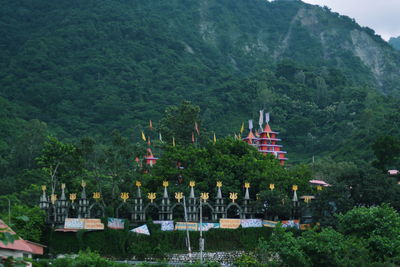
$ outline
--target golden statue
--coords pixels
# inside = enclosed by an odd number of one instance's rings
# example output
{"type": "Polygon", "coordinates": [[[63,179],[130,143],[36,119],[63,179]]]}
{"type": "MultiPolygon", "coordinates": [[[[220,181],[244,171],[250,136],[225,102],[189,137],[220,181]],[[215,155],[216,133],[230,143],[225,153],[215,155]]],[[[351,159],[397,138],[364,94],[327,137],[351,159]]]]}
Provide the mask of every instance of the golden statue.
{"type": "Polygon", "coordinates": [[[246,182],[244,185],[246,189],[250,188],[250,183],[246,182]]]}
{"type": "Polygon", "coordinates": [[[69,195],[69,199],[70,199],[73,204],[75,200],[76,200],[77,196],[77,194],[76,193],[72,193],[70,194],[69,195]]]}
{"type": "Polygon", "coordinates": [[[93,192],[93,199],[97,200],[96,201],[101,198],[101,196],[100,192],[93,192]]]}
{"type": "Polygon", "coordinates": [[[200,198],[205,202],[209,199],[209,193],[203,192],[202,191],[200,198]]]}
{"type": "Polygon", "coordinates": [[[218,188],[222,187],[222,182],[221,181],[217,181],[217,187],[220,187],[218,188]]]}
{"type": "Polygon", "coordinates": [[[120,196],[123,201],[126,202],[127,199],[129,199],[129,193],[127,192],[122,192],[120,196]]]}
{"type": "Polygon", "coordinates": [[[179,200],[177,201],[180,202],[183,197],[183,193],[181,192],[175,192],[175,199],[179,200]]]}
{"type": "Polygon", "coordinates": [[[275,189],[275,185],[274,184],[270,184],[269,187],[269,188],[271,191],[275,189]]]}
{"type": "Polygon", "coordinates": [[[136,181],[135,183],[136,187],[141,187],[141,182],[140,181],[136,181]]]}
{"type": "Polygon", "coordinates": [[[293,191],[297,191],[298,190],[298,186],[297,185],[293,185],[292,188],[293,191]]]}
{"type": "Polygon", "coordinates": [[[169,186],[169,182],[167,181],[163,181],[163,187],[168,187],[169,186]]]}
{"type": "Polygon", "coordinates": [[[53,205],[54,205],[57,200],[57,195],[55,194],[51,194],[51,201],[53,205]]]}
{"type": "Polygon", "coordinates": [[[238,193],[232,193],[231,191],[230,196],[231,201],[232,199],[232,203],[235,203],[235,201],[238,197],[238,195],[237,197],[238,193]]]}
{"type": "Polygon", "coordinates": [[[149,198],[152,204],[155,198],[156,200],[156,193],[148,193],[148,200],[149,198]]]}
{"type": "Polygon", "coordinates": [[[194,187],[196,185],[195,181],[190,181],[189,184],[190,187],[194,187]]]}

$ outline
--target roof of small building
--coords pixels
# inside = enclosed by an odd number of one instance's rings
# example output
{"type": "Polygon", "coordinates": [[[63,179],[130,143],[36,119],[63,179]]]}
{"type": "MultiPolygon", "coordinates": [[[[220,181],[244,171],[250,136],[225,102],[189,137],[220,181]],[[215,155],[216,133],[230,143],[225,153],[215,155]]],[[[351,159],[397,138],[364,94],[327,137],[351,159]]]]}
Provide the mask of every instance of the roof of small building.
{"type": "MultiPolygon", "coordinates": [[[[39,255],[43,255],[44,249],[45,246],[29,241],[24,240],[18,236],[16,236],[14,242],[5,244],[1,242],[0,243],[0,249],[6,249],[26,252],[39,255]]],[[[1,220],[0,221],[0,226],[1,232],[7,232],[13,235],[17,234],[6,224],[1,220]]]]}

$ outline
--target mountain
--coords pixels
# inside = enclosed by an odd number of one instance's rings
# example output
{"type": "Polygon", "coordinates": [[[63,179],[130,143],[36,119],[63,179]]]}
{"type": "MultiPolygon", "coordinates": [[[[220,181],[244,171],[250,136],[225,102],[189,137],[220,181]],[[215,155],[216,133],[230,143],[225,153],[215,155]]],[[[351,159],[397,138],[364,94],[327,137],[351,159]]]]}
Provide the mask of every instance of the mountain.
{"type": "Polygon", "coordinates": [[[310,154],[371,157],[369,146],[380,134],[398,134],[397,120],[400,77],[400,54],[370,29],[361,27],[352,19],[332,12],[328,9],[306,4],[300,1],[228,0],[169,0],[130,1],[122,0],[53,1],[1,0],[0,21],[0,95],[4,101],[16,107],[18,119],[28,121],[34,118],[46,122],[50,131],[61,138],[76,139],[85,135],[106,136],[115,128],[127,135],[139,137],[139,131],[146,126],[149,119],[156,121],[160,119],[166,106],[189,100],[201,107],[204,126],[220,135],[226,135],[238,130],[242,122],[252,116],[256,117],[260,108],[271,110],[273,128],[279,130],[293,159],[311,158],[310,154]],[[360,153],[348,151],[359,145],[360,153]]]}
{"type": "Polygon", "coordinates": [[[400,50],[400,36],[398,37],[391,37],[389,41],[389,44],[393,46],[395,49],[400,50]]]}

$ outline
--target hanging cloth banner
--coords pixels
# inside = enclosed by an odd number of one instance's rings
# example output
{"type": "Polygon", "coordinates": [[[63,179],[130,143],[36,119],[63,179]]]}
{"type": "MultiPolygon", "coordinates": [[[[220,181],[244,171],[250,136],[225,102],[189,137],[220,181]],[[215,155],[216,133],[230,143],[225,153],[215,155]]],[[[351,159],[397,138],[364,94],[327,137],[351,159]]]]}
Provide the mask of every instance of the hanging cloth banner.
{"type": "Polygon", "coordinates": [[[231,229],[238,229],[241,224],[241,220],[239,219],[220,219],[220,228],[231,229]]]}
{"type": "Polygon", "coordinates": [[[186,229],[190,231],[197,231],[198,227],[198,223],[188,222],[189,223],[183,222],[177,222],[175,225],[175,230],[186,230],[186,229]]]}
{"type": "Polygon", "coordinates": [[[198,231],[202,230],[203,231],[207,231],[211,229],[214,229],[219,228],[219,223],[204,223],[200,224],[199,222],[198,227],[198,231]]]}
{"type": "Polygon", "coordinates": [[[134,232],[139,234],[150,235],[150,233],[148,228],[146,224],[141,226],[140,226],[131,230],[130,231],[130,232],[134,232]]]}
{"type": "Polygon", "coordinates": [[[111,229],[124,229],[125,221],[125,219],[113,218],[108,218],[108,220],[107,227],[111,229]]]}
{"type": "Polygon", "coordinates": [[[284,220],[286,221],[281,221],[282,225],[282,227],[287,228],[293,228],[300,229],[299,220],[284,220]]]}
{"type": "Polygon", "coordinates": [[[264,117],[264,110],[260,110],[259,121],[259,125],[261,130],[262,128],[263,121],[264,117]]]}
{"type": "Polygon", "coordinates": [[[173,231],[174,229],[174,222],[172,221],[153,221],[154,224],[161,224],[161,230],[164,231],[173,231]]]}
{"type": "Polygon", "coordinates": [[[261,219],[242,219],[241,222],[241,227],[244,228],[263,227],[263,223],[261,219]]]}
{"type": "Polygon", "coordinates": [[[266,227],[275,228],[278,223],[277,221],[263,220],[263,226],[266,227]]]}

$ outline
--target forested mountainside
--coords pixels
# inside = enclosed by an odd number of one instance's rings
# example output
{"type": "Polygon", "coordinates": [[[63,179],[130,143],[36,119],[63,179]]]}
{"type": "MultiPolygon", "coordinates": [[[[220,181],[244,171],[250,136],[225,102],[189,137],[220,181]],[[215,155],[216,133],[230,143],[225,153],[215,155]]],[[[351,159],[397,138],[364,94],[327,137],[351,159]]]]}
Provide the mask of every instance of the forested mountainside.
{"type": "Polygon", "coordinates": [[[242,122],[251,117],[256,118],[259,109],[263,108],[271,112],[271,124],[274,130],[278,130],[293,161],[309,159],[312,154],[368,159],[371,155],[370,145],[382,134],[399,135],[400,54],[370,29],[361,27],[353,20],[324,8],[313,6],[297,1],[225,0],[211,1],[169,0],[132,1],[120,0],[54,0],[0,0],[0,41],[1,151],[5,158],[17,151],[16,147],[31,141],[28,136],[37,130],[51,133],[65,140],[75,140],[86,135],[101,137],[108,136],[113,129],[117,129],[127,136],[138,138],[141,129],[152,119],[157,124],[167,106],[188,100],[201,107],[202,125],[222,136],[238,131],[242,122]]]}
{"type": "Polygon", "coordinates": [[[391,37],[389,41],[389,44],[393,46],[395,49],[400,50],[400,36],[398,37],[391,37]]]}

